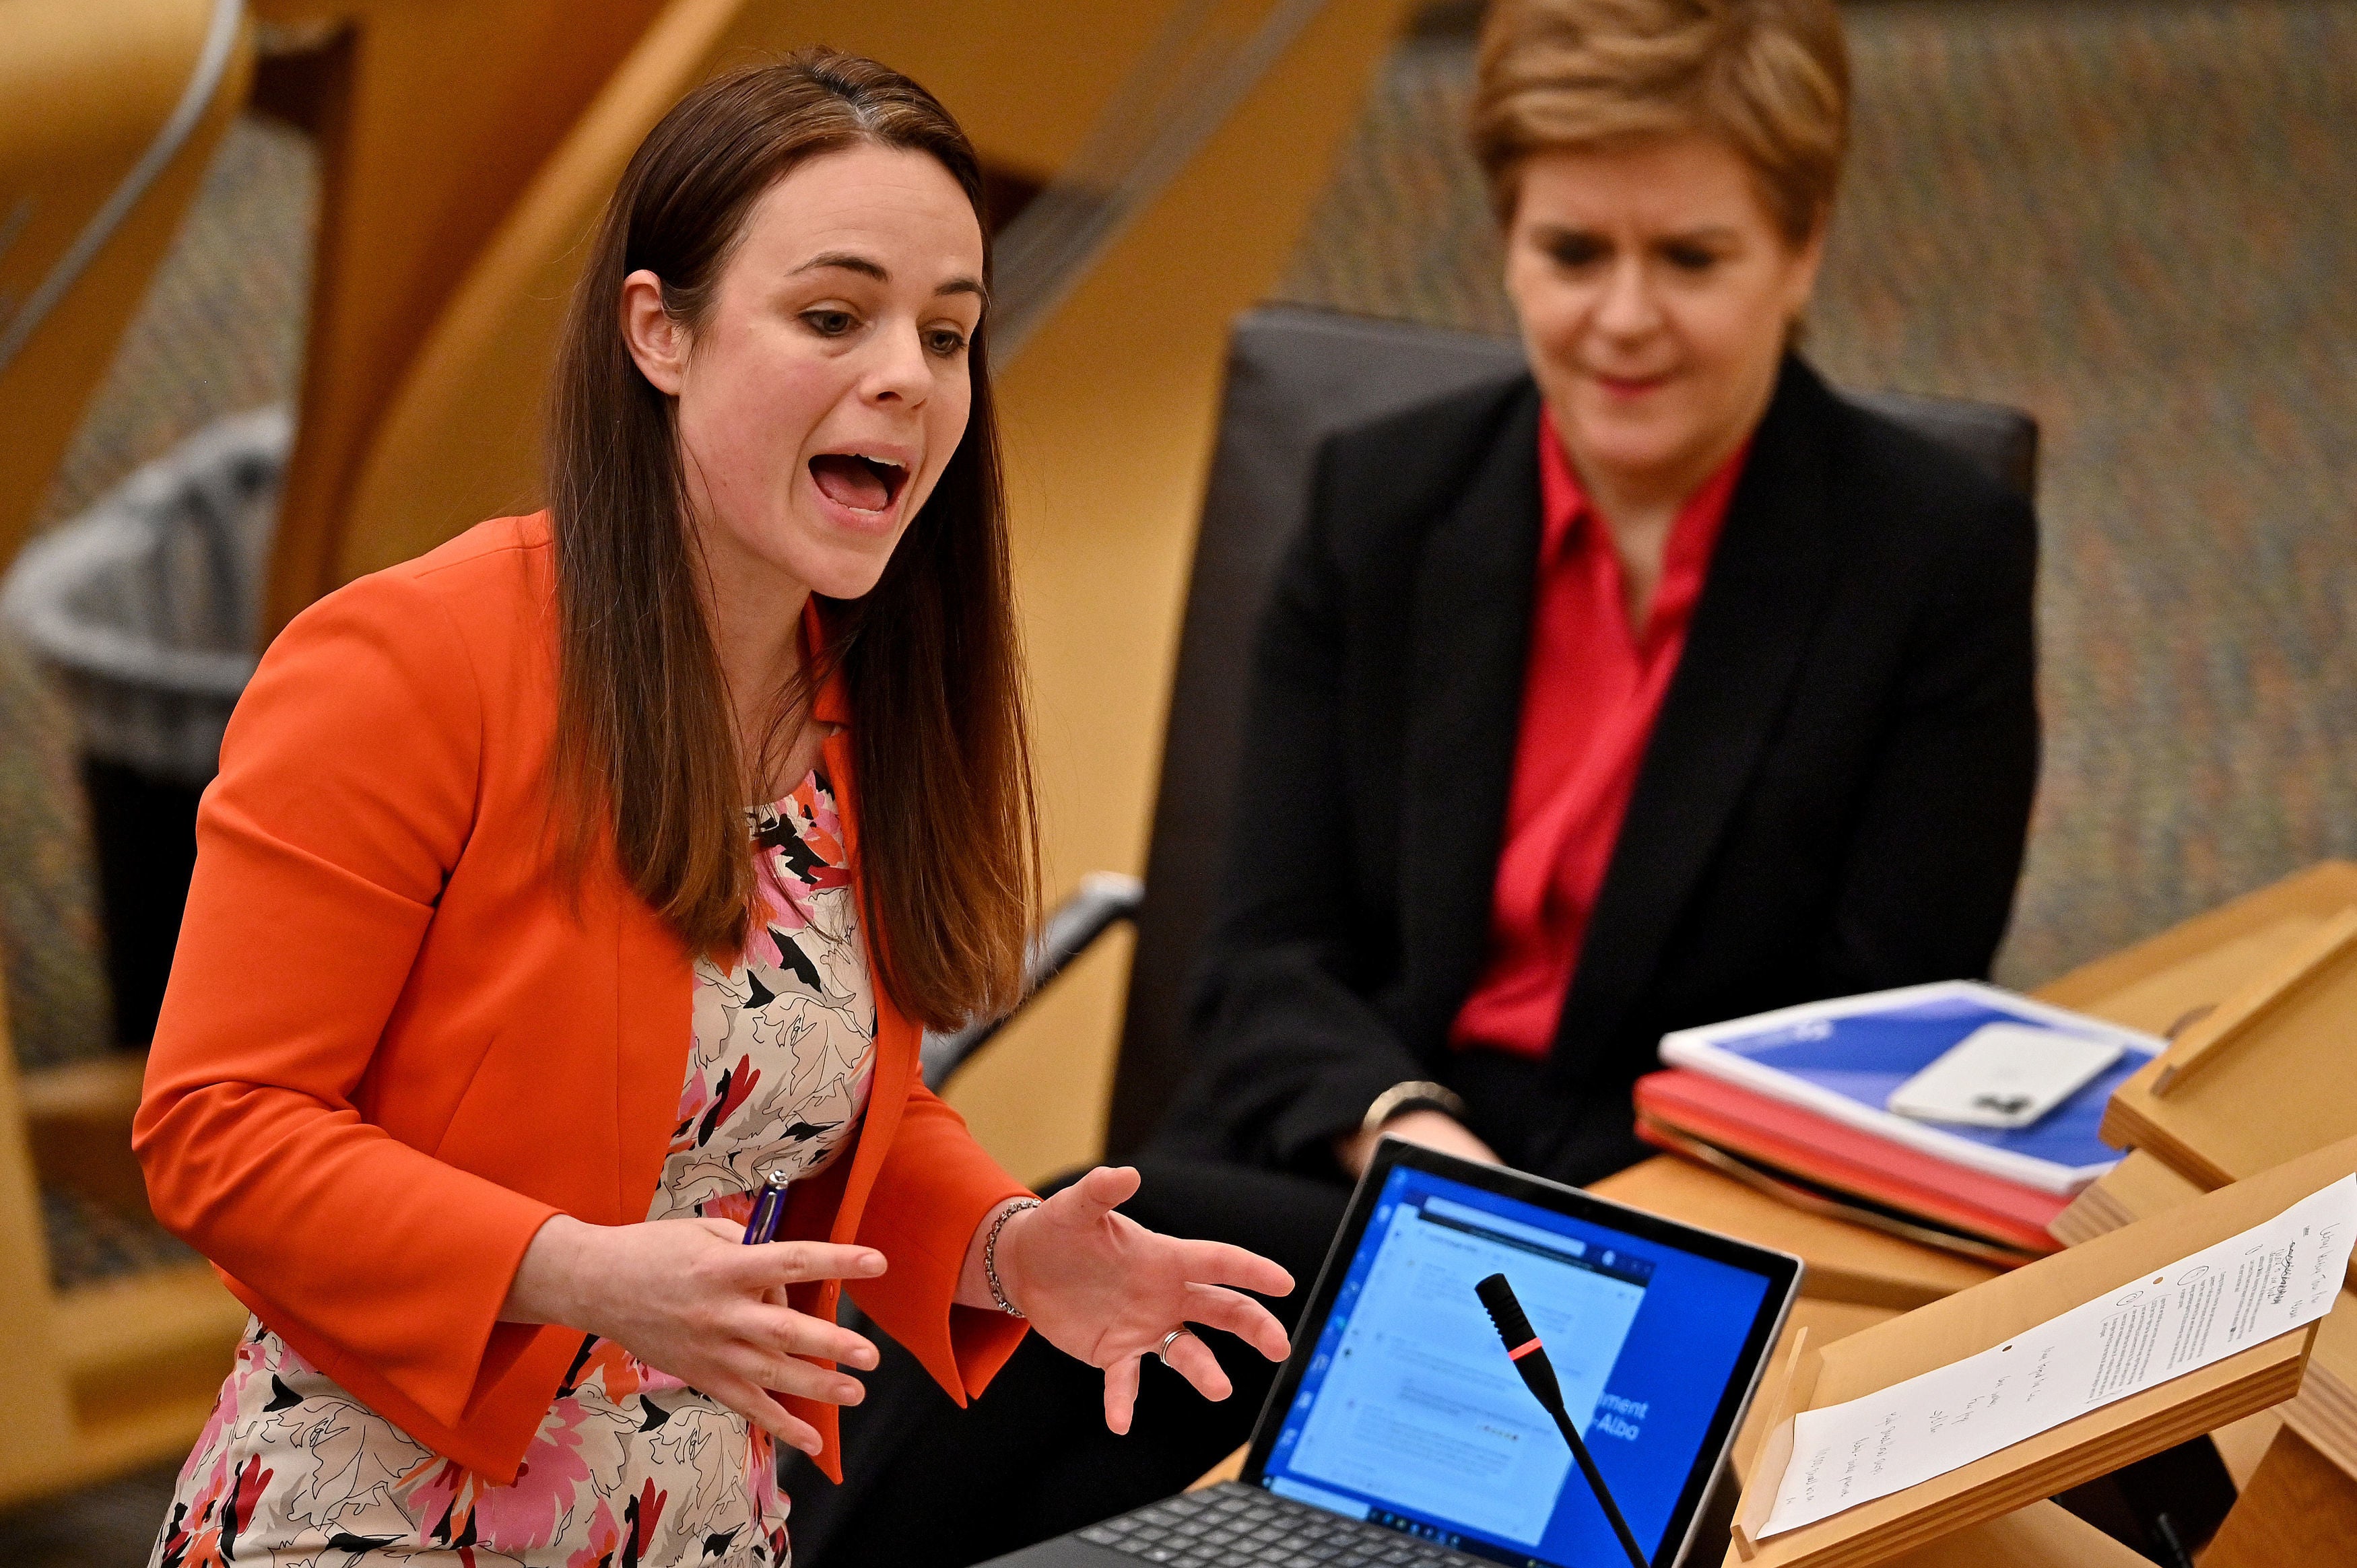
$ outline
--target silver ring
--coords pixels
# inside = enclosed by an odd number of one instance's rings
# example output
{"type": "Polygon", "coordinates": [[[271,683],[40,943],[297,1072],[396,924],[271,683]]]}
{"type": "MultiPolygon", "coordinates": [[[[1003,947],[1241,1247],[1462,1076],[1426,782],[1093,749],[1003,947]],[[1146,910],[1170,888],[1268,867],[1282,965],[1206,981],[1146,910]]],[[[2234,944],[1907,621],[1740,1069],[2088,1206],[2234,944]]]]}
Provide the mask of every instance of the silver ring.
{"type": "Polygon", "coordinates": [[[1181,1337],[1192,1337],[1194,1330],[1189,1326],[1182,1324],[1164,1336],[1155,1354],[1167,1365],[1168,1365],[1168,1354],[1174,1343],[1181,1337]]]}

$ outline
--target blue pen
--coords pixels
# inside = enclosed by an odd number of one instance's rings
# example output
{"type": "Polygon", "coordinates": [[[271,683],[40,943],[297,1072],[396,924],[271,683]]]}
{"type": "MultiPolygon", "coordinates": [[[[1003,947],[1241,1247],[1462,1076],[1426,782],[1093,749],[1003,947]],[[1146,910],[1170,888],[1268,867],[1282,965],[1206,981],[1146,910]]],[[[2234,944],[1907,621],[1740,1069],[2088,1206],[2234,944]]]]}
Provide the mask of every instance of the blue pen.
{"type": "Polygon", "coordinates": [[[743,1241],[746,1245],[765,1244],[775,1240],[781,1225],[791,1177],[784,1170],[777,1169],[770,1172],[764,1178],[744,1233],[743,1241]]]}

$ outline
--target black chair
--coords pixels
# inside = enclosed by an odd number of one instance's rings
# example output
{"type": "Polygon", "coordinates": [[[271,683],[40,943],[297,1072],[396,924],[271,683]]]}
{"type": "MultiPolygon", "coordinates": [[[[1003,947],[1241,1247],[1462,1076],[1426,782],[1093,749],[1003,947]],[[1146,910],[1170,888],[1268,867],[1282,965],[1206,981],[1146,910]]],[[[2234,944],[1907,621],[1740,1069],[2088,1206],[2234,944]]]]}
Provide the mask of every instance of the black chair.
{"type": "MultiPolygon", "coordinates": [[[[1028,984],[1035,993],[1115,921],[1134,918],[1138,927],[1107,1136],[1108,1157],[1121,1158],[1146,1142],[1176,1091],[1185,1066],[1179,1026],[1188,975],[1199,940],[1212,918],[1236,779],[1254,630],[1283,553],[1301,519],[1316,448],[1329,435],[1418,403],[1515,372],[1525,361],[1513,339],[1275,306],[1245,314],[1233,329],[1218,440],[1206,495],[1177,663],[1146,879],[1095,875],[1048,918],[1034,947],[1028,984]]],[[[2034,492],[2038,426],[2021,411],[1949,398],[1856,393],[1856,401],[1969,456],[2026,497],[2034,492]]],[[[995,1021],[925,1042],[925,1080],[937,1088],[997,1030],[995,1021]]]]}

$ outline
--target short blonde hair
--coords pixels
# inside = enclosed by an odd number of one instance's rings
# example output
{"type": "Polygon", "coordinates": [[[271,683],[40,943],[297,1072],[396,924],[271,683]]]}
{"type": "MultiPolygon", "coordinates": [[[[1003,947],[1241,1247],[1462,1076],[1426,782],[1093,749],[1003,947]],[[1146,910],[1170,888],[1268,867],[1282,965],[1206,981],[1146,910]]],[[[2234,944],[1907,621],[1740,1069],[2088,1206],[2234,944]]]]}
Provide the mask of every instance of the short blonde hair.
{"type": "Polygon", "coordinates": [[[1750,164],[1771,217],[1796,246],[1817,232],[1831,210],[1847,139],[1849,81],[1846,49],[1835,0],[1495,0],[1481,32],[1471,136],[1501,222],[1512,220],[1522,168],[1530,156],[1556,148],[1586,148],[1653,136],[1700,132],[1723,139],[1750,164]]]}

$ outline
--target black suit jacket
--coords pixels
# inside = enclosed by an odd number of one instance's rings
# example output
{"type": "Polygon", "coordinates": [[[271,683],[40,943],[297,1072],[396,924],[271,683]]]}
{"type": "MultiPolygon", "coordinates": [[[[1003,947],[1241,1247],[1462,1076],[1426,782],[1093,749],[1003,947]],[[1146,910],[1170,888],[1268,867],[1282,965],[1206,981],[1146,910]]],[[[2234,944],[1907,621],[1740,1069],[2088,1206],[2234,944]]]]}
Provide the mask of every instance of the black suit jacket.
{"type": "Polygon", "coordinates": [[[1527,377],[1451,397],[1337,436],[1321,450],[1307,526],[1287,556],[1259,637],[1226,889],[1189,1003],[1190,1078],[1159,1147],[1280,1168],[1331,1171],[1329,1146],[1386,1087],[1415,1078],[1455,1082],[1473,1103],[1472,1123],[1512,1163],[1583,1182],[1636,1158],[1627,1094],[1667,1031],[1816,998],[1986,972],[2010,914],[2038,766],[2032,607],[2037,538],[2031,509],[1964,458],[1839,398],[1798,359],[1789,359],[1753,441],[1595,908],[1550,1058],[1541,1068],[1447,1047],[1447,1031],[1482,967],[1518,731],[1539,545],[1538,392],[1527,377]]]}

